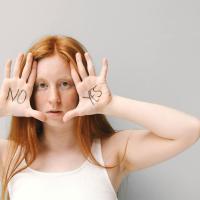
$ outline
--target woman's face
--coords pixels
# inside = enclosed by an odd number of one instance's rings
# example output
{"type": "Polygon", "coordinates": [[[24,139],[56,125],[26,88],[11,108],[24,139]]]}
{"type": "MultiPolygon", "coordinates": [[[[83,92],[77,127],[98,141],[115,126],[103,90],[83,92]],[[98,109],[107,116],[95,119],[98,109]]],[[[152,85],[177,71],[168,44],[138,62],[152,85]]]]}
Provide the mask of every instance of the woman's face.
{"type": "Polygon", "coordinates": [[[47,121],[46,122],[51,124],[63,123],[62,120],[63,115],[68,111],[76,107],[78,101],[78,97],[77,92],[72,79],[70,69],[69,63],[62,58],[57,54],[52,56],[41,59],[38,63],[37,68],[37,74],[35,82],[34,97],[35,105],[37,110],[46,113],[47,117],[47,121]],[[56,113],[49,112],[53,110],[54,111],[60,111],[56,113]]]}

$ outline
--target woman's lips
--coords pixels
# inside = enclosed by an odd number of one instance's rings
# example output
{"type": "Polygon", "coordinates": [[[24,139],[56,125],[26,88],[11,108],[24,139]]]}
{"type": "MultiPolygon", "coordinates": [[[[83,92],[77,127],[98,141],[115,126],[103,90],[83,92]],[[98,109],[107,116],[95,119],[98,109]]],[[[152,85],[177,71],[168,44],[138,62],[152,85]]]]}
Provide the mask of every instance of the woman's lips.
{"type": "Polygon", "coordinates": [[[61,111],[49,111],[51,112],[47,112],[47,115],[50,117],[60,117],[58,116],[62,115],[63,112],[61,111]]]}

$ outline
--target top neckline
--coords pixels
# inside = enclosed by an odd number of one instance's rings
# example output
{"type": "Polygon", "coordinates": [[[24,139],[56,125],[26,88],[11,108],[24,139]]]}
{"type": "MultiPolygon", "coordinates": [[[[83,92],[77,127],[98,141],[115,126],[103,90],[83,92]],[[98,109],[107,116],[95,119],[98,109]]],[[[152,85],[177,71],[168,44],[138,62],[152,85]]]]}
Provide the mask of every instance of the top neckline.
{"type": "Polygon", "coordinates": [[[27,170],[28,170],[36,174],[41,175],[48,175],[46,176],[51,175],[65,175],[75,173],[79,171],[87,164],[88,160],[85,160],[81,165],[81,166],[75,169],[61,172],[48,172],[36,170],[32,168],[28,167],[27,166],[27,170]]]}
{"type": "MultiPolygon", "coordinates": [[[[51,175],[49,176],[54,175],[52,176],[57,175],[65,175],[75,173],[79,171],[87,165],[89,161],[88,162],[89,157],[88,155],[88,157],[79,167],[72,170],[65,171],[61,172],[48,172],[36,170],[28,166],[26,169],[27,169],[27,170],[39,175],[44,175],[46,176],[51,175]]],[[[93,141],[92,147],[91,149],[93,150],[95,141],[93,141]]],[[[93,151],[92,153],[94,153],[93,151]]],[[[25,162],[26,164],[26,161],[25,162]]]]}

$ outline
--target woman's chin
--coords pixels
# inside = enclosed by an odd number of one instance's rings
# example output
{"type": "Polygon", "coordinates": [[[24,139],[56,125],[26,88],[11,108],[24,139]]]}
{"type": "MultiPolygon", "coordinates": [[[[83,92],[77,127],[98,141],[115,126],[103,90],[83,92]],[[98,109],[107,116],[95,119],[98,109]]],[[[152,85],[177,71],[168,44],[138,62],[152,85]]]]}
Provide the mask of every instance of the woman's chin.
{"type": "Polygon", "coordinates": [[[56,126],[60,127],[61,125],[65,125],[70,123],[74,120],[72,119],[66,122],[63,121],[63,117],[58,118],[54,119],[56,118],[47,118],[46,122],[44,122],[48,125],[52,126],[56,126]]]}

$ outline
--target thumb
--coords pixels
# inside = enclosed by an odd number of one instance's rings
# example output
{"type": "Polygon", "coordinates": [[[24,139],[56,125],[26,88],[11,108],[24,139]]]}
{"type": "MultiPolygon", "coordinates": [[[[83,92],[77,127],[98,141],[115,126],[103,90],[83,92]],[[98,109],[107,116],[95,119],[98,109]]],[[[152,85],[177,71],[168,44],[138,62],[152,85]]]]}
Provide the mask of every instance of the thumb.
{"type": "Polygon", "coordinates": [[[63,115],[63,120],[64,122],[68,121],[74,117],[79,116],[79,114],[78,109],[75,109],[71,110],[65,113],[64,117],[63,115]]]}
{"type": "Polygon", "coordinates": [[[39,111],[35,110],[31,108],[29,108],[27,112],[27,116],[30,116],[35,118],[41,121],[45,122],[46,120],[46,115],[43,113],[39,111]]]}

